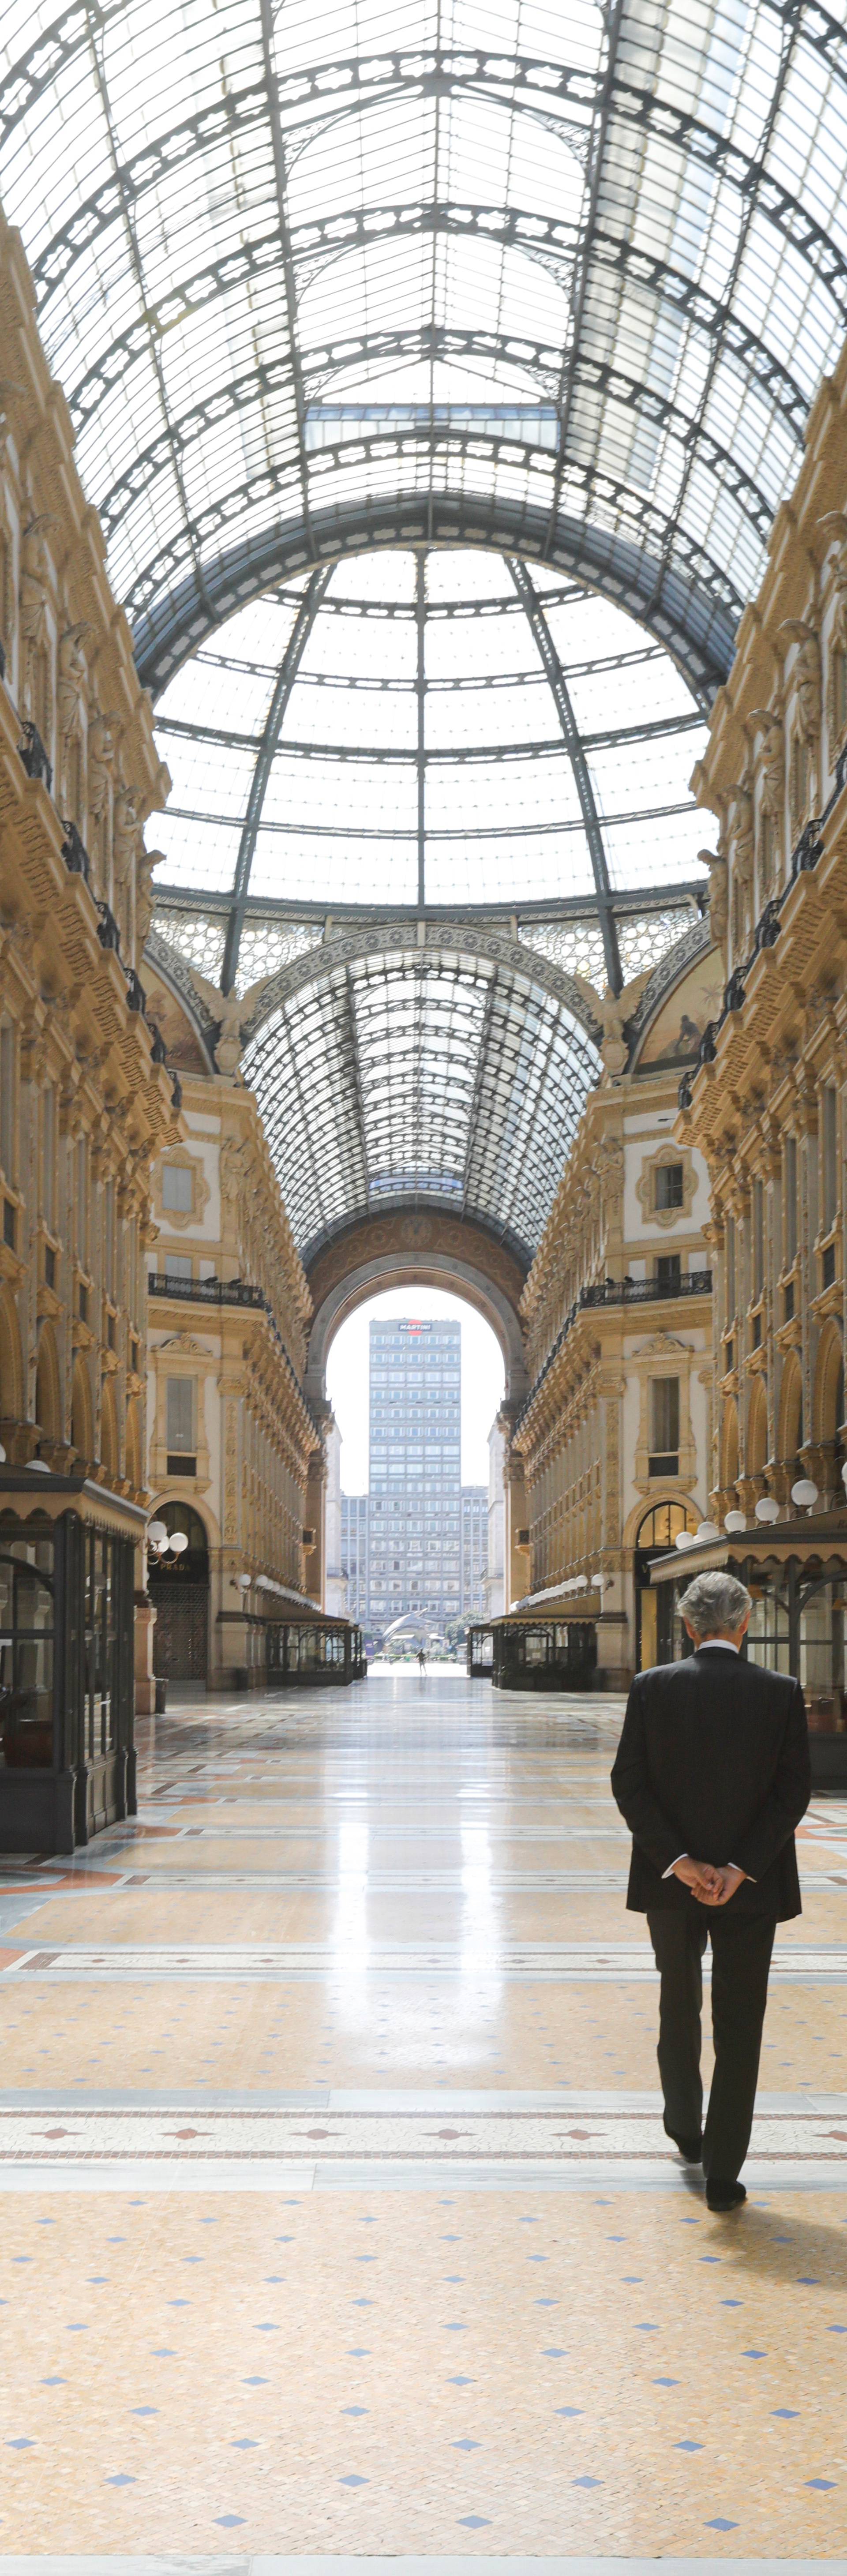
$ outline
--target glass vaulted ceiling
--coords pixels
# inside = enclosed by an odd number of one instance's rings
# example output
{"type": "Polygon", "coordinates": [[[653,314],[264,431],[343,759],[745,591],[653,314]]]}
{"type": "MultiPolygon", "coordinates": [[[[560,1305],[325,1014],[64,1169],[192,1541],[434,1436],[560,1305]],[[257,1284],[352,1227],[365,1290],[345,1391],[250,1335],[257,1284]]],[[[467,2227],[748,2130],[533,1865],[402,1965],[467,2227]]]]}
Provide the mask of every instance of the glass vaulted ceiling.
{"type": "Polygon", "coordinates": [[[847,320],[847,50],[842,13],[810,0],[481,0],[108,0],[72,0],[61,15],[30,0],[6,0],[0,25],[0,190],[33,264],[41,329],[78,427],[81,473],[108,529],[112,578],[132,617],[142,671],[153,687],[243,598],[345,547],[376,540],[481,538],[601,583],[671,646],[704,701],[726,667],[737,613],[759,577],[770,518],[795,471],[806,409],[847,320]]]}
{"type": "Polygon", "coordinates": [[[365,555],[267,594],[239,612],[185,664],[165,690],[158,709],[158,737],[174,783],[164,829],[167,888],[234,894],[239,905],[265,900],[387,906],[516,905],[558,896],[593,898],[648,881],[654,890],[696,880],[703,825],[686,788],[705,728],[690,691],[667,653],[612,604],[550,574],[483,551],[418,549],[365,555]]]}
{"type": "Polygon", "coordinates": [[[583,905],[581,972],[617,983],[663,945],[645,886],[674,937],[672,890],[695,875],[694,822],[684,796],[701,716],[728,667],[738,614],[760,577],[772,514],[796,474],[807,409],[847,327],[847,36],[822,0],[394,0],[69,0],[66,9],[8,0],[0,16],[0,194],[32,263],[41,334],[71,407],[83,480],[106,528],[112,582],[126,606],[176,782],[167,867],[225,988],[285,958],[248,1056],[305,1246],[359,1208],[429,1195],[477,1211],[529,1248],[536,1240],[596,1057],[565,975],[561,918],[525,926],[526,903],[583,905]],[[368,971],[309,921],[268,935],[275,900],[310,906],[510,903],[521,928],[508,959],[488,932],[439,946],[437,924],[369,940],[368,971]]]}

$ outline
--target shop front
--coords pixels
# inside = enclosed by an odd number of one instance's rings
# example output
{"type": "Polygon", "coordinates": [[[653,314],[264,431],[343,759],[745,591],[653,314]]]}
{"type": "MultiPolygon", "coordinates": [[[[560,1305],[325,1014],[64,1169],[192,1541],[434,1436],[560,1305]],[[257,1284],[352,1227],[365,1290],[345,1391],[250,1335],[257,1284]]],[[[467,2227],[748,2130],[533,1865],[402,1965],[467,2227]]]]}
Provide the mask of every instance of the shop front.
{"type": "Polygon", "coordinates": [[[135,1812],[134,1685],[134,1551],[146,1528],[144,1511],[83,1477],[64,1477],[36,1468],[0,1467],[0,1851],[47,1854],[71,1852],[109,1825],[135,1812]]]}
{"type": "Polygon", "coordinates": [[[266,1674],[268,1687],[280,1689],[327,1684],[343,1685],[366,1677],[367,1669],[362,1631],[345,1620],[320,1617],[270,1619],[264,1624],[266,1651],[266,1674]]]}
{"type": "Polygon", "coordinates": [[[750,1661],[799,1678],[806,1700],[815,1786],[847,1790],[847,1524],[839,1513],[830,1519],[776,1524],[765,1533],[743,1532],[734,1539],[688,1548],[656,1561],[650,1577],[665,1599],[660,1631],[669,1641],[669,1651],[659,1660],[676,1660],[687,1651],[687,1640],[679,1612],[679,1599],[697,1572],[728,1570],[747,1586],[754,1602],[744,1651],[750,1661]]]}

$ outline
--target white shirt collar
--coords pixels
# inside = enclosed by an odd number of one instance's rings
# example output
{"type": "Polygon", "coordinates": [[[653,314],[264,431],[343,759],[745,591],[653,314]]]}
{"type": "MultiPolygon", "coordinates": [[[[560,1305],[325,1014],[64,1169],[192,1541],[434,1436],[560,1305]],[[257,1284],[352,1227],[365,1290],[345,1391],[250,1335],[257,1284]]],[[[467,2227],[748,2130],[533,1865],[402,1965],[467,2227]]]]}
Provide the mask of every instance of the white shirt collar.
{"type": "Polygon", "coordinates": [[[713,1650],[730,1651],[737,1655],[741,1651],[730,1639],[722,1638],[707,1638],[701,1640],[695,1651],[699,1652],[713,1650]]]}

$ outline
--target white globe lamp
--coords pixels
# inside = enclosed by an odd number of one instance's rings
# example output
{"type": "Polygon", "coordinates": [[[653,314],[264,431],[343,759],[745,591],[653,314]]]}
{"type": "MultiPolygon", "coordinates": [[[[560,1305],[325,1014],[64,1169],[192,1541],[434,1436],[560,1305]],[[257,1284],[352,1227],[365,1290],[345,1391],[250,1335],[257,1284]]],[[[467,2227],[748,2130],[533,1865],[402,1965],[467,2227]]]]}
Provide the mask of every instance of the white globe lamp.
{"type": "Polygon", "coordinates": [[[819,1498],[819,1490],[817,1486],[811,1479],[801,1478],[791,1487],[791,1499],[800,1508],[804,1508],[811,1511],[819,1498]]]}
{"type": "Polygon", "coordinates": [[[757,1501],[755,1507],[755,1515],[758,1523],[770,1525],[776,1522],[779,1517],[779,1505],[775,1498],[768,1496],[762,1496],[757,1501]]]}
{"type": "Polygon", "coordinates": [[[705,1543],[717,1541],[720,1535],[717,1525],[707,1518],[698,1525],[696,1536],[698,1543],[705,1543]]]}
{"type": "Polygon", "coordinates": [[[738,1510],[731,1510],[725,1514],[724,1526],[725,1532],[731,1536],[742,1533],[747,1527],[746,1517],[744,1513],[738,1510]]]}
{"type": "Polygon", "coordinates": [[[185,1552],[189,1545],[188,1535],[183,1531],[177,1530],[171,1534],[170,1545],[173,1552],[178,1556],[185,1552]]]}
{"type": "Polygon", "coordinates": [[[153,1520],[148,1526],[147,1534],[148,1544],[158,1551],[164,1548],[168,1542],[168,1534],[166,1526],[162,1520],[153,1520]]]}

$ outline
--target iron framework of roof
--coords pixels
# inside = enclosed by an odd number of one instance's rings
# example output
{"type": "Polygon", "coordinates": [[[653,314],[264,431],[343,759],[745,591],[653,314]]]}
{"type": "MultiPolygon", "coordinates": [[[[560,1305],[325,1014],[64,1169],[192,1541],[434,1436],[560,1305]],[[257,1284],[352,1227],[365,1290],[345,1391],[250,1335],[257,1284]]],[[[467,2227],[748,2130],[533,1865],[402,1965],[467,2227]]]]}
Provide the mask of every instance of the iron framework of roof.
{"type": "MultiPolygon", "coordinates": [[[[198,723],[187,702],[162,727],[189,783],[174,796],[171,846],[220,848],[218,872],[192,860],[158,896],[158,928],[227,993],[332,939],[332,923],[362,918],[368,854],[391,836],[365,813],[363,775],[397,800],[396,867],[412,866],[404,908],[379,887],[370,929],[388,961],[394,918],[414,909],[432,987],[431,1027],[411,1043],[420,977],[404,948],[393,994],[407,1038],[395,1125],[378,1122],[369,1086],[382,1042],[377,982],[350,960],[332,1002],[333,1048],[345,1073],[349,1203],[401,1174],[401,1195],[433,1188],[492,1219],[458,1099],[423,1117],[421,1086],[435,1029],[477,1026],[485,1042],[464,1095],[480,1127],[480,1064],[489,1065],[492,1132],[505,1135],[505,1078],[520,1084],[510,967],[484,967],[485,926],[510,915],[517,947],[614,988],[693,922],[704,880],[692,875],[690,835],[649,892],[626,816],[646,835],[681,808],[628,789],[623,759],[677,749],[728,670],[738,614],[760,578],[771,517],[795,477],[808,407],[847,329],[847,34],[838,16],[815,0],[676,0],[651,13],[634,0],[573,0],[567,12],[530,0],[396,0],[389,20],[375,0],[219,0],[74,0],[62,11],[6,0],[0,52],[0,194],[31,258],[41,334],[72,408],[82,477],[108,532],[110,578],[132,617],[140,674],[158,698],[194,659],[201,697],[218,630],[270,595],[288,607],[248,722],[198,723]],[[538,660],[485,671],[497,720],[488,737],[435,719],[481,683],[482,663],[439,680],[427,667],[426,558],[481,547],[499,559],[497,615],[528,622],[538,660]],[[373,550],[415,553],[415,740],[402,746],[367,718],[400,681],[353,668],[329,678],[314,656],[319,621],[352,613],[339,575],[373,550]],[[652,720],[587,724],[562,603],[580,587],[633,616],[685,681],[687,702],[652,720]],[[464,833],[479,858],[473,901],[447,900],[448,829],[427,812],[472,773],[486,810],[464,833]],[[329,826],[304,793],[294,835],[285,799],[316,765],[344,777],[329,826]],[[345,726],[327,739],[294,721],[313,689],[332,686],[345,726]],[[348,900],[320,880],[329,843],[358,857],[348,900]],[[522,857],[547,837],[559,869],[536,902],[522,857]],[[433,941],[446,914],[463,921],[462,968],[438,963],[433,941]],[[190,801],[191,760],[220,774],[221,796],[190,801]],[[508,806],[513,897],[493,862],[508,806]],[[540,684],[547,718],[532,732],[518,709],[540,684]],[[538,810],[522,822],[516,780],[533,776],[538,810]],[[288,861],[298,834],[302,876],[292,889],[288,861]],[[416,1084],[418,1129],[403,1125],[416,1084]]],[[[495,1202],[517,1241],[532,1243],[547,1183],[537,1178],[524,1206],[495,1202]]],[[[568,1054],[574,1100],[592,1075],[579,1015],[568,1054]]],[[[554,1045],[549,1070],[562,1155],[570,1131],[554,1045]]],[[[317,1190],[307,1240],[327,1223],[317,1190]]],[[[448,612],[483,617],[479,600],[448,612]]]]}

